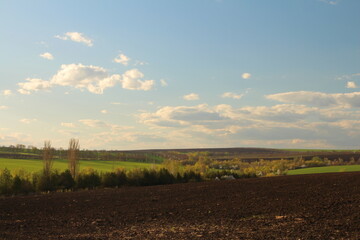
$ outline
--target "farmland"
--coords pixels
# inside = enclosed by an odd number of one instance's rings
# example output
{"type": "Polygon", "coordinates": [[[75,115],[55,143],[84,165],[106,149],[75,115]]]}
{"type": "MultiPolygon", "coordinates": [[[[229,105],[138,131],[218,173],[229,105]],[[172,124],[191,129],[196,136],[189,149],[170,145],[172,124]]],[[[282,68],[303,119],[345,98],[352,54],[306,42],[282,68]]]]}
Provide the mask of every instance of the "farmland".
{"type": "Polygon", "coordinates": [[[243,179],[228,181],[210,181],[206,182],[143,187],[125,187],[114,189],[99,189],[95,190],[0,198],[0,239],[7,239],[360,239],[360,221],[358,215],[360,208],[360,173],[337,173],[331,174],[306,175],[243,179]]]}
{"type": "Polygon", "coordinates": [[[320,167],[304,168],[300,169],[290,170],[287,172],[287,175],[294,175],[305,174],[324,173],[343,172],[349,172],[360,171],[360,165],[342,165],[340,166],[330,166],[320,167]]]}
{"type": "MultiPolygon", "coordinates": [[[[84,160],[80,161],[80,169],[92,168],[100,172],[104,172],[113,171],[117,168],[122,168],[128,170],[136,168],[150,168],[157,165],[157,164],[137,162],[113,161],[84,160]]],[[[28,172],[35,172],[39,171],[43,168],[43,164],[42,160],[32,159],[12,159],[0,158],[0,169],[6,168],[11,171],[14,171],[22,169],[28,172]]],[[[62,171],[66,170],[68,167],[68,161],[61,159],[55,159],[54,162],[53,168],[62,171]]]]}
{"type": "MultiPolygon", "coordinates": [[[[207,149],[169,149],[126,151],[96,151],[82,150],[79,152],[80,170],[90,168],[100,172],[104,172],[113,171],[118,168],[129,170],[136,168],[151,168],[155,166],[161,167],[164,166],[164,161],[168,163],[173,162],[177,167],[204,173],[212,169],[217,170],[230,170],[240,174],[254,174],[262,176],[269,175],[298,174],[347,171],[359,171],[360,157],[359,151],[351,150],[332,150],[310,149],[277,149],[255,148],[211,148],[207,149]]],[[[0,154],[0,170],[6,168],[12,171],[22,169],[28,172],[37,172],[42,169],[43,165],[42,158],[42,149],[34,149],[2,147],[0,154]]],[[[54,150],[53,163],[53,170],[63,171],[68,168],[67,150],[54,150]]]]}

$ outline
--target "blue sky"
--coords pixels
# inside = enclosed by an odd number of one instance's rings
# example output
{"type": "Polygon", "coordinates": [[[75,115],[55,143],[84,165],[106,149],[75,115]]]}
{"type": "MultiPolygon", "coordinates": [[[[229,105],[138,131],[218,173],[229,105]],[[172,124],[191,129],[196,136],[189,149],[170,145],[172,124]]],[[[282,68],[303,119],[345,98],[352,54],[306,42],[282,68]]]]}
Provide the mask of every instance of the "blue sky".
{"type": "Polygon", "coordinates": [[[41,147],[44,140],[51,140],[54,147],[66,147],[70,138],[78,138],[83,149],[137,149],[160,148],[218,147],[342,148],[358,148],[360,140],[360,33],[360,0],[274,0],[270,1],[252,0],[199,0],[47,1],[30,1],[2,0],[0,4],[0,63],[0,145],[23,144],[41,147]]]}

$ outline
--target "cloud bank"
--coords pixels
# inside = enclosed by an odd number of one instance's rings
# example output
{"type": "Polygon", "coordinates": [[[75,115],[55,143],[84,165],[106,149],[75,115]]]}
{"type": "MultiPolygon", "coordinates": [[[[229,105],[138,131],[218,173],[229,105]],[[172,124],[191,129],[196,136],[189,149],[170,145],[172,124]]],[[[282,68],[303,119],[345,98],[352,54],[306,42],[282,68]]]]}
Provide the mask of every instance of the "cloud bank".
{"type": "Polygon", "coordinates": [[[266,96],[267,99],[273,100],[285,103],[304,104],[313,106],[324,107],[335,107],[356,108],[360,108],[360,92],[344,93],[325,93],[321,92],[301,91],[297,92],[289,92],[273,94],[266,96]]]}

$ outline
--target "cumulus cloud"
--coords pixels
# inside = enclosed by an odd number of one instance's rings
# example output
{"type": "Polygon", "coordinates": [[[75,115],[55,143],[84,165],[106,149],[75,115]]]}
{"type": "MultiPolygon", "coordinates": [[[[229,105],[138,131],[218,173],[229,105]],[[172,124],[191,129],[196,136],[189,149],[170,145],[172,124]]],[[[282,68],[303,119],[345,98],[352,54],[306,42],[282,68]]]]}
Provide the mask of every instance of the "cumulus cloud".
{"type": "Polygon", "coordinates": [[[328,140],[338,136],[343,140],[352,132],[360,136],[360,121],[358,120],[360,116],[360,111],[356,112],[346,109],[309,107],[304,105],[288,104],[281,104],[273,106],[252,106],[237,108],[224,104],[212,106],[203,104],[195,106],[169,106],[163,107],[153,112],[145,112],[138,115],[139,121],[153,129],[159,129],[166,130],[168,136],[180,132],[187,136],[194,138],[198,136],[200,140],[207,142],[209,136],[236,143],[240,140],[259,140],[264,141],[285,140],[300,144],[299,140],[308,142],[315,139],[324,139],[328,140]]]}
{"type": "Polygon", "coordinates": [[[243,79],[250,79],[252,75],[249,73],[243,73],[242,76],[243,79]]]}
{"type": "Polygon", "coordinates": [[[0,110],[7,110],[8,108],[8,106],[2,105],[0,105],[0,110]]]}
{"type": "Polygon", "coordinates": [[[154,80],[141,80],[144,76],[144,74],[137,69],[133,69],[126,71],[122,76],[121,82],[123,89],[138,90],[142,90],[147,91],[152,89],[155,83],[154,80]]]}
{"type": "Polygon", "coordinates": [[[51,84],[49,81],[45,81],[41,79],[32,78],[28,78],[27,77],[26,82],[21,83],[17,83],[20,88],[18,91],[19,93],[28,95],[32,93],[32,92],[36,92],[40,90],[48,90],[51,88],[51,84]]]}
{"type": "Polygon", "coordinates": [[[174,106],[176,107],[169,106],[163,107],[159,109],[153,113],[143,113],[139,115],[140,122],[150,125],[161,127],[176,127],[174,128],[183,127],[188,127],[192,125],[198,125],[202,123],[207,123],[207,124],[227,119],[227,117],[223,117],[216,109],[212,108],[205,104],[199,104],[201,105],[186,107],[188,106],[174,106]]]}
{"type": "Polygon", "coordinates": [[[99,111],[103,114],[107,114],[108,112],[108,111],[104,109],[104,110],[99,111]]]}
{"type": "Polygon", "coordinates": [[[93,46],[93,42],[90,38],[86,37],[85,37],[83,33],[75,32],[68,32],[63,35],[57,35],[54,37],[63,40],[70,40],[76,42],[82,43],[90,47],[93,46]]]}
{"type": "Polygon", "coordinates": [[[44,53],[39,55],[41,57],[45,59],[52,60],[54,59],[53,55],[51,53],[47,52],[44,53]]]}
{"type": "Polygon", "coordinates": [[[119,74],[109,75],[105,69],[101,67],[90,65],[75,64],[71,64],[65,65],[64,63],[56,74],[52,77],[50,81],[52,85],[67,86],[74,87],[80,89],[87,89],[89,92],[97,94],[102,94],[106,88],[114,87],[121,79],[121,77],[119,74]]]}
{"type": "Polygon", "coordinates": [[[111,124],[100,120],[92,119],[83,119],[79,120],[79,122],[88,127],[94,128],[105,129],[111,129],[112,131],[116,131],[128,129],[129,129],[133,128],[128,126],[123,126],[115,124],[111,124]]]}
{"type": "Polygon", "coordinates": [[[75,124],[73,123],[66,122],[62,122],[61,125],[61,126],[71,128],[75,128],[75,124]]]}
{"type": "Polygon", "coordinates": [[[133,90],[142,90],[147,91],[152,89],[155,83],[155,80],[143,80],[144,74],[135,68],[127,71],[123,74],[115,74],[111,75],[103,68],[98,66],[78,64],[63,64],[55,75],[48,81],[37,79],[25,79],[28,81],[18,84],[20,88],[18,91],[23,94],[29,94],[41,90],[48,90],[55,86],[67,86],[76,88],[82,90],[87,90],[92,93],[97,94],[103,94],[105,89],[114,87],[117,84],[121,84],[122,88],[133,90]]]}
{"type": "Polygon", "coordinates": [[[37,121],[37,119],[33,118],[35,119],[31,119],[23,118],[25,119],[21,119],[20,122],[22,123],[29,124],[37,121]]]}
{"type": "Polygon", "coordinates": [[[348,81],[346,87],[349,88],[357,88],[358,87],[356,83],[352,81],[348,81]]]}
{"type": "Polygon", "coordinates": [[[0,132],[0,141],[1,145],[11,145],[15,143],[20,143],[20,142],[24,144],[32,144],[34,143],[34,139],[30,138],[32,137],[28,135],[23,133],[18,133],[14,132],[16,133],[12,133],[2,134],[0,132]]]}
{"type": "Polygon", "coordinates": [[[289,92],[267,95],[266,98],[269,99],[274,100],[285,103],[306,104],[315,106],[326,107],[337,106],[350,108],[353,107],[357,108],[360,107],[360,92],[344,93],[335,93],[335,94],[319,92],[301,91],[297,92],[289,92]]]}
{"type": "Polygon", "coordinates": [[[131,60],[130,58],[123,54],[119,54],[115,59],[114,57],[114,62],[119,63],[125,66],[127,66],[128,65],[130,60],[131,60]]]}
{"type": "Polygon", "coordinates": [[[79,120],[79,122],[89,127],[96,128],[100,128],[109,127],[109,125],[108,124],[104,122],[99,120],[89,119],[81,119],[83,120],[79,120]]]}
{"type": "Polygon", "coordinates": [[[199,95],[195,93],[191,93],[187,95],[185,95],[184,94],[183,99],[188,101],[199,100],[199,95]]]}
{"type": "Polygon", "coordinates": [[[227,98],[240,99],[245,95],[243,94],[237,94],[230,92],[226,92],[222,94],[221,97],[223,98],[227,98]]]}
{"type": "Polygon", "coordinates": [[[12,91],[10,90],[3,90],[2,93],[2,95],[7,96],[8,96],[12,95],[12,91]]]}

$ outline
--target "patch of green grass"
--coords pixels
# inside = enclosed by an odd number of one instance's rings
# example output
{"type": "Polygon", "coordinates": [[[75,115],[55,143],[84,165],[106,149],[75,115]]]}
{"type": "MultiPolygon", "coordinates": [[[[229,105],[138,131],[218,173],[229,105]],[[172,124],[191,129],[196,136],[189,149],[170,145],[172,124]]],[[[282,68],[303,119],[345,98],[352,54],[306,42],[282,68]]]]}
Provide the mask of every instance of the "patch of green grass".
{"type": "Polygon", "coordinates": [[[293,175],[308,174],[323,173],[342,172],[347,172],[360,171],[360,165],[344,165],[340,166],[333,166],[319,167],[305,168],[293,170],[288,171],[287,175],[293,175]]]}
{"type": "Polygon", "coordinates": [[[282,150],[288,151],[301,152],[327,152],[325,153],[334,152],[359,152],[359,150],[354,150],[348,149],[350,150],[334,149],[279,149],[282,150]]]}
{"type": "MultiPolygon", "coordinates": [[[[112,171],[117,168],[131,169],[138,168],[150,168],[155,164],[147,163],[132,162],[114,161],[116,162],[110,161],[103,161],[91,160],[87,161],[83,160],[85,161],[80,161],[80,170],[86,168],[92,168],[100,172],[112,171]]],[[[43,164],[42,160],[15,159],[10,159],[0,158],[0,169],[8,168],[11,171],[18,169],[22,169],[28,172],[35,172],[39,171],[43,168],[43,164]]],[[[60,160],[56,159],[58,160],[54,160],[53,168],[58,170],[63,171],[68,168],[68,160],[60,160]]]]}

